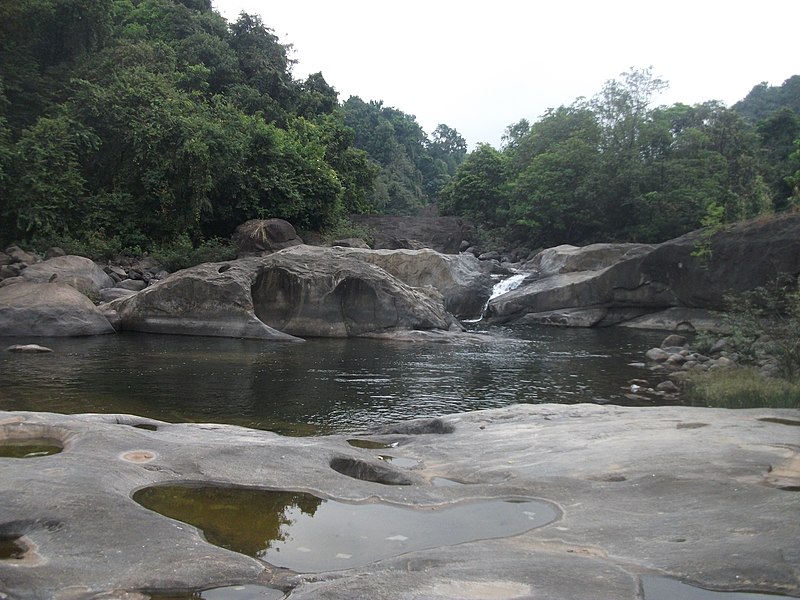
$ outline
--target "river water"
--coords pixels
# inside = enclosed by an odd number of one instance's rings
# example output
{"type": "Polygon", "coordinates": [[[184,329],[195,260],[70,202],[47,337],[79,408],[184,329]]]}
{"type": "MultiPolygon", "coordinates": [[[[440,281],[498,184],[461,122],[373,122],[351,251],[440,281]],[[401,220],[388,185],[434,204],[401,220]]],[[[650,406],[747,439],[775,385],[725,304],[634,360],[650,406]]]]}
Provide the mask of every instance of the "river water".
{"type": "Polygon", "coordinates": [[[567,403],[590,402],[634,405],[642,403],[628,398],[629,379],[647,377],[647,371],[628,364],[642,360],[645,351],[661,342],[665,333],[622,330],[544,327],[492,328],[493,342],[483,343],[434,344],[362,339],[311,339],[302,344],[204,337],[147,335],[129,333],[81,338],[0,339],[0,346],[34,342],[53,348],[54,354],[17,354],[0,351],[0,409],[62,412],[130,413],[172,422],[221,422],[271,430],[286,434],[305,435],[358,430],[393,421],[524,403],[567,403]]]}

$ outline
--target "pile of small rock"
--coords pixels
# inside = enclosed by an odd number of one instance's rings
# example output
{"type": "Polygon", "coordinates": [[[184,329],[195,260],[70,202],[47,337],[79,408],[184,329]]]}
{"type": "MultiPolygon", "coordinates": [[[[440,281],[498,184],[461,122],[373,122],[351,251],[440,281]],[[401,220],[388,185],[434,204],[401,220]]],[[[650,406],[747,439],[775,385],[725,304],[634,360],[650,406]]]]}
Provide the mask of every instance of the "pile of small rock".
{"type": "Polygon", "coordinates": [[[114,286],[100,291],[101,299],[104,303],[115,299],[128,296],[141,290],[154,283],[167,277],[169,273],[165,270],[153,259],[149,257],[138,259],[120,259],[113,264],[105,266],[104,270],[114,282],[114,286]]]}
{"type": "Polygon", "coordinates": [[[677,382],[685,381],[694,372],[710,372],[735,366],[735,362],[724,354],[729,345],[723,337],[713,345],[707,354],[700,353],[691,347],[687,338],[678,334],[673,334],[664,339],[660,347],[652,348],[647,351],[645,355],[652,371],[668,373],[670,380],[677,382]]]}
{"type": "MultiPolygon", "coordinates": [[[[2,286],[4,281],[19,277],[24,270],[30,265],[42,261],[41,257],[34,253],[25,251],[17,246],[9,246],[4,252],[0,252],[0,286],[2,286]]],[[[47,258],[65,255],[64,251],[59,248],[53,248],[48,251],[47,258]]],[[[4,284],[8,285],[14,281],[4,284]]]]}
{"type": "Polygon", "coordinates": [[[150,257],[135,259],[120,258],[106,265],[98,265],[86,258],[67,255],[63,249],[56,247],[50,248],[43,257],[33,252],[23,250],[17,246],[10,246],[0,253],[0,288],[24,281],[39,283],[56,282],[71,285],[92,299],[95,303],[106,302],[135,293],[156,282],[167,277],[169,273],[150,257]]]}

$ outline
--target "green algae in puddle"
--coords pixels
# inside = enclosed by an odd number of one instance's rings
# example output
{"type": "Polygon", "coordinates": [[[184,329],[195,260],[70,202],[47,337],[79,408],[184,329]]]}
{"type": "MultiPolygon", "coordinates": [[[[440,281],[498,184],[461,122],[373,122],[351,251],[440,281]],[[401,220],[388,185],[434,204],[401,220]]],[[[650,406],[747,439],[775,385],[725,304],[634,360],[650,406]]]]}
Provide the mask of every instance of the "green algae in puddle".
{"type": "Polygon", "coordinates": [[[362,449],[379,450],[392,448],[397,446],[396,442],[392,444],[379,442],[365,439],[348,439],[347,441],[351,446],[362,449]]]}
{"type": "Polygon", "coordinates": [[[430,508],[417,509],[380,504],[352,504],[322,499],[307,493],[258,490],[246,488],[178,486],[154,486],[137,491],[132,498],[144,507],[167,516],[193,525],[202,531],[210,543],[300,572],[316,572],[352,568],[408,552],[485,539],[513,536],[550,523],[560,516],[558,509],[548,502],[526,499],[484,500],[430,508]]]}
{"type": "Polygon", "coordinates": [[[51,440],[33,440],[28,439],[24,440],[4,440],[0,442],[0,458],[33,458],[55,454],[62,451],[63,447],[51,440]]]}
{"type": "Polygon", "coordinates": [[[17,560],[22,559],[27,549],[19,543],[19,536],[0,536],[0,560],[17,560]]]}

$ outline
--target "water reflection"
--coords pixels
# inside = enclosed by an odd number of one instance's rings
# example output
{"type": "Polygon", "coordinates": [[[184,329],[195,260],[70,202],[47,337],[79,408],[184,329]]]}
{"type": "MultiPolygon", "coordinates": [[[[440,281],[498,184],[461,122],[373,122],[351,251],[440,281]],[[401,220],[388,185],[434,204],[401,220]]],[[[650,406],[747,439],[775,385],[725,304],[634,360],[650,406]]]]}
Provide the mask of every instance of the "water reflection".
{"type": "MultiPolygon", "coordinates": [[[[56,350],[53,354],[32,355],[0,353],[0,409],[66,412],[131,413],[167,421],[224,422],[304,435],[335,430],[352,430],[397,420],[509,405],[518,402],[591,402],[632,404],[625,396],[627,379],[643,376],[643,370],[628,366],[664,338],[662,333],[614,329],[594,330],[536,327],[495,330],[504,339],[490,343],[441,344],[405,343],[363,339],[312,339],[303,344],[277,344],[255,340],[128,334],[82,338],[36,340],[56,350]]],[[[2,344],[22,343],[30,340],[4,337],[2,344]]]]}
{"type": "Polygon", "coordinates": [[[512,536],[552,522],[561,515],[552,504],[535,500],[486,500],[418,510],[381,504],[350,504],[323,499],[304,493],[221,487],[157,486],[139,490],[133,499],[149,509],[198,527],[209,542],[299,572],[316,572],[352,568],[408,552],[483,539],[512,536]]]}

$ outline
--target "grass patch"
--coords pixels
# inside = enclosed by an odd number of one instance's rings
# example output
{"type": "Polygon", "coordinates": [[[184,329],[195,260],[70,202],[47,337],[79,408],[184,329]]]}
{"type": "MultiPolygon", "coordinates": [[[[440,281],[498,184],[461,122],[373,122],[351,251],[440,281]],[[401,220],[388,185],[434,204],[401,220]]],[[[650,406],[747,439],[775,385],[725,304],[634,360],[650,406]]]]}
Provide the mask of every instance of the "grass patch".
{"type": "Polygon", "coordinates": [[[783,379],[766,377],[751,368],[735,368],[694,375],[687,381],[686,392],[692,404],[696,405],[725,408],[800,408],[800,382],[791,382],[783,379]]]}

